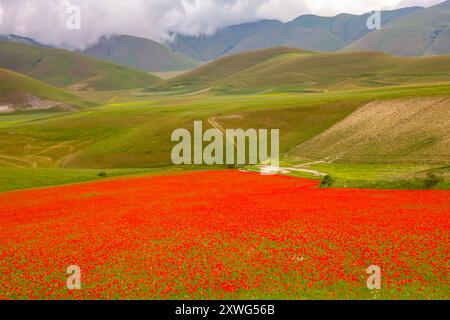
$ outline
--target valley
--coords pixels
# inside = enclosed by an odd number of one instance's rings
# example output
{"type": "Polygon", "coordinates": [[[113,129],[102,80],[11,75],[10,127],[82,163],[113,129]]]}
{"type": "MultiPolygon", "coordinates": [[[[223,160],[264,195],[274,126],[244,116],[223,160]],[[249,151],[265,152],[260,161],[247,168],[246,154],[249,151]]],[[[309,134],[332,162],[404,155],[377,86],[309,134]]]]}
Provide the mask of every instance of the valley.
{"type": "MultiPolygon", "coordinates": [[[[354,1],[135,1],[131,2],[87,0],[70,5],[71,16],[67,22],[67,1],[0,1],[0,300],[237,300],[269,300],[275,318],[282,319],[277,300],[448,300],[448,252],[450,221],[450,1],[354,1]],[[35,16],[46,16],[36,26],[35,16]]],[[[204,303],[204,310],[176,302],[172,315],[210,315],[218,310],[204,303]]]]}

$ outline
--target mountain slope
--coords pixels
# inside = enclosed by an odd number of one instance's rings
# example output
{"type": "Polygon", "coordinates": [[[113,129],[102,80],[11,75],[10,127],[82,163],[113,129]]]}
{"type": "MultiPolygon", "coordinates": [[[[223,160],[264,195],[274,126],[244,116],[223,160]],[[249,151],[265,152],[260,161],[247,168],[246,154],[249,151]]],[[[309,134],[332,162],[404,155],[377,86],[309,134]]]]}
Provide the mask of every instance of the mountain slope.
{"type": "Polygon", "coordinates": [[[157,42],[147,39],[123,35],[119,35],[108,37],[102,37],[98,43],[82,52],[90,56],[135,68],[140,70],[156,72],[186,70],[196,67],[198,63],[183,54],[177,53],[157,42]]]}
{"type": "Polygon", "coordinates": [[[249,68],[257,66],[273,59],[285,59],[293,55],[307,54],[311,53],[292,48],[279,47],[270,49],[249,51],[239,54],[228,56],[209,63],[190,72],[158,84],[154,88],[159,90],[180,89],[187,89],[191,90],[207,88],[221,84],[228,83],[227,79],[231,78],[236,75],[244,72],[249,68]]]}
{"type": "Polygon", "coordinates": [[[174,41],[168,44],[170,47],[178,52],[184,53],[194,59],[201,61],[208,61],[224,55],[234,47],[241,41],[255,32],[266,30],[283,24],[279,21],[273,20],[262,20],[260,21],[227,27],[218,31],[213,36],[200,36],[196,37],[177,35],[174,41]]]}
{"type": "Polygon", "coordinates": [[[436,6],[420,10],[395,21],[384,28],[373,32],[351,44],[344,48],[345,51],[352,51],[371,50],[382,51],[397,55],[410,56],[435,55],[450,53],[450,0],[436,6]]]}
{"type": "Polygon", "coordinates": [[[321,134],[295,148],[290,154],[299,156],[306,155],[311,159],[330,160],[344,162],[387,163],[391,162],[396,163],[408,162],[413,163],[449,163],[450,155],[450,99],[446,97],[434,97],[430,98],[421,98],[381,101],[375,101],[367,104],[360,108],[348,117],[321,134]]]}
{"type": "Polygon", "coordinates": [[[145,87],[160,81],[160,79],[147,73],[84,56],[80,54],[65,50],[23,44],[11,42],[0,41],[0,67],[18,72],[33,78],[58,87],[67,87],[74,90],[113,90],[145,87]]]}
{"type": "MultiPolygon", "coordinates": [[[[237,53],[252,49],[276,47],[277,46],[287,46],[315,51],[322,51],[327,52],[336,51],[371,32],[367,27],[366,23],[371,13],[361,15],[341,14],[334,17],[323,17],[312,15],[304,15],[299,17],[293,21],[265,31],[255,33],[245,39],[236,45],[229,53],[237,53]]],[[[419,7],[406,8],[390,11],[382,11],[383,24],[387,24],[403,16],[407,15],[420,9],[419,7]]]]}
{"type": "Polygon", "coordinates": [[[0,114],[15,112],[52,110],[53,111],[69,111],[83,107],[88,105],[88,103],[62,90],[12,71],[0,68],[0,114]]]}
{"type": "Polygon", "coordinates": [[[446,81],[450,81],[450,56],[412,58],[398,57],[376,52],[340,53],[312,53],[290,48],[274,48],[251,51],[219,59],[193,71],[180,76],[158,84],[155,88],[161,90],[200,90],[208,88],[225,88],[229,91],[247,89],[270,90],[286,89],[306,92],[311,91],[335,90],[400,85],[446,81]]]}
{"type": "MultiPolygon", "coordinates": [[[[341,14],[334,17],[322,17],[314,15],[303,15],[288,23],[270,20],[265,20],[225,28],[210,36],[188,37],[178,35],[175,41],[169,45],[174,49],[198,60],[211,60],[225,55],[237,53],[254,49],[261,49],[282,46],[286,46],[315,51],[336,51],[371,32],[367,27],[367,20],[371,13],[361,15],[341,14]]],[[[382,12],[384,25],[422,9],[419,6],[382,12]]]]}

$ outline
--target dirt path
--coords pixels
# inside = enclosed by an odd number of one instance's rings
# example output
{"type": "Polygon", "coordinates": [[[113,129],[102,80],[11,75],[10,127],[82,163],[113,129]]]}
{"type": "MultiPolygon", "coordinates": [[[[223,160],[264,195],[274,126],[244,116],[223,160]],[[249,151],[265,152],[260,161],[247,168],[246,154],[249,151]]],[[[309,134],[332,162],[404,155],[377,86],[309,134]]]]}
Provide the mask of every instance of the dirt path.
{"type": "Polygon", "coordinates": [[[234,139],[230,139],[226,134],[226,130],[217,122],[217,118],[216,117],[212,117],[208,119],[208,123],[216,129],[220,131],[227,140],[232,142],[236,149],[238,154],[242,156],[242,152],[239,148],[235,140],[234,139]]]}
{"type": "MultiPolygon", "coordinates": [[[[12,156],[0,155],[0,159],[1,157],[5,163],[5,161],[11,163],[11,160],[14,161],[21,163],[23,163],[25,167],[30,167],[35,168],[37,167],[37,163],[26,157],[16,157],[12,156]]],[[[21,166],[15,165],[16,167],[20,167],[21,166]]]]}
{"type": "MultiPolygon", "coordinates": [[[[293,171],[302,172],[311,174],[315,176],[322,177],[327,176],[327,173],[325,173],[314,170],[306,168],[311,165],[317,164],[330,163],[326,161],[316,161],[313,162],[297,165],[294,167],[278,167],[280,173],[289,173],[293,171]]],[[[226,132],[224,128],[218,123],[216,117],[212,117],[208,119],[208,123],[216,129],[220,131],[226,137],[226,132]]],[[[262,172],[266,172],[268,166],[262,166],[262,165],[257,168],[262,172]]],[[[240,152],[237,145],[233,139],[233,143],[238,151],[240,152]]]]}

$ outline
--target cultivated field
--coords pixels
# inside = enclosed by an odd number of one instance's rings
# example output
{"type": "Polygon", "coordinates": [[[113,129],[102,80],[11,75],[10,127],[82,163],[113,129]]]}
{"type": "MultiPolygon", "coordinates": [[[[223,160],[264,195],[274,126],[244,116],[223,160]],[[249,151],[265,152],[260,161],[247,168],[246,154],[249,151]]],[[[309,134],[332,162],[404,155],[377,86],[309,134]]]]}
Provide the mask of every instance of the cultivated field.
{"type": "Polygon", "coordinates": [[[447,252],[449,242],[450,136],[450,56],[419,58],[401,58],[379,53],[318,53],[288,48],[252,51],[214,61],[195,70],[163,80],[147,73],[55,49],[10,44],[0,47],[0,62],[25,75],[0,69],[0,199],[0,299],[386,299],[446,299],[449,293],[447,252]],[[194,121],[202,121],[204,129],[280,129],[281,174],[270,176],[259,175],[260,165],[173,165],[171,132],[184,127],[192,133],[194,121]],[[66,267],[79,264],[82,271],[82,291],[68,291],[66,287],[66,267]],[[382,290],[367,290],[367,269],[371,264],[382,268],[382,290]],[[68,108],[30,108],[30,95],[48,106],[53,102],[68,108]]]}
{"type": "Polygon", "coordinates": [[[0,278],[0,299],[302,299],[447,299],[449,287],[446,262],[450,206],[447,191],[401,191],[334,189],[318,189],[318,181],[282,176],[263,176],[259,174],[230,170],[226,171],[175,174],[141,178],[123,179],[38,190],[13,192],[0,195],[0,278]],[[82,291],[68,291],[65,286],[66,268],[74,263],[82,269],[82,291]],[[367,289],[367,267],[377,265],[382,269],[382,290],[371,291],[367,289]]]}

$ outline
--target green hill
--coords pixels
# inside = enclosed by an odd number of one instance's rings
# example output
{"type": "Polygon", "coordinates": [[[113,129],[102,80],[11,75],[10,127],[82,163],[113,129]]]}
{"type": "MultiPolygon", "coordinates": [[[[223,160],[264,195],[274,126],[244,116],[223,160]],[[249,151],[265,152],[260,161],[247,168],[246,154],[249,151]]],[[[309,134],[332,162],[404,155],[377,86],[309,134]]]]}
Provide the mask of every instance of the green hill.
{"type": "Polygon", "coordinates": [[[0,114],[16,112],[35,111],[69,111],[78,109],[90,104],[62,90],[12,71],[0,68],[0,114]]]}
{"type": "Polygon", "coordinates": [[[308,55],[313,53],[292,48],[278,47],[269,49],[248,51],[243,53],[225,57],[209,63],[194,70],[183,74],[179,76],[160,83],[153,87],[156,90],[167,90],[171,89],[186,90],[198,90],[212,87],[224,84],[228,84],[232,85],[233,80],[236,75],[243,73],[248,69],[255,68],[264,64],[270,64],[271,62],[282,61],[289,59],[294,56],[303,55],[308,55]]]}
{"type": "Polygon", "coordinates": [[[292,150],[290,154],[311,159],[343,162],[362,163],[450,163],[450,101],[448,97],[437,96],[426,98],[397,99],[386,101],[374,101],[363,106],[343,120],[319,135],[301,144],[292,150]]]}
{"type": "Polygon", "coordinates": [[[433,7],[420,10],[399,19],[389,24],[382,29],[375,31],[347,46],[343,51],[352,51],[371,50],[382,51],[397,55],[410,56],[435,55],[450,53],[450,1],[447,1],[433,7]]]}
{"type": "Polygon", "coordinates": [[[173,51],[157,42],[147,39],[124,35],[118,35],[109,37],[102,37],[98,43],[82,52],[90,56],[135,68],[146,71],[154,72],[175,71],[193,69],[199,64],[192,59],[179,53],[173,51]]]}
{"type": "Polygon", "coordinates": [[[0,41],[0,67],[21,73],[54,86],[69,88],[73,90],[113,90],[145,87],[157,83],[160,79],[145,72],[133,69],[88,57],[66,50],[35,46],[12,42],[0,41]]]}
{"type": "Polygon", "coordinates": [[[450,81],[450,56],[412,58],[398,57],[375,52],[339,53],[313,53],[287,48],[273,48],[271,49],[257,50],[222,58],[183,75],[158,84],[153,88],[160,90],[200,90],[208,88],[216,88],[229,91],[249,89],[260,90],[291,90],[308,92],[402,85],[446,81],[450,81]]]}

